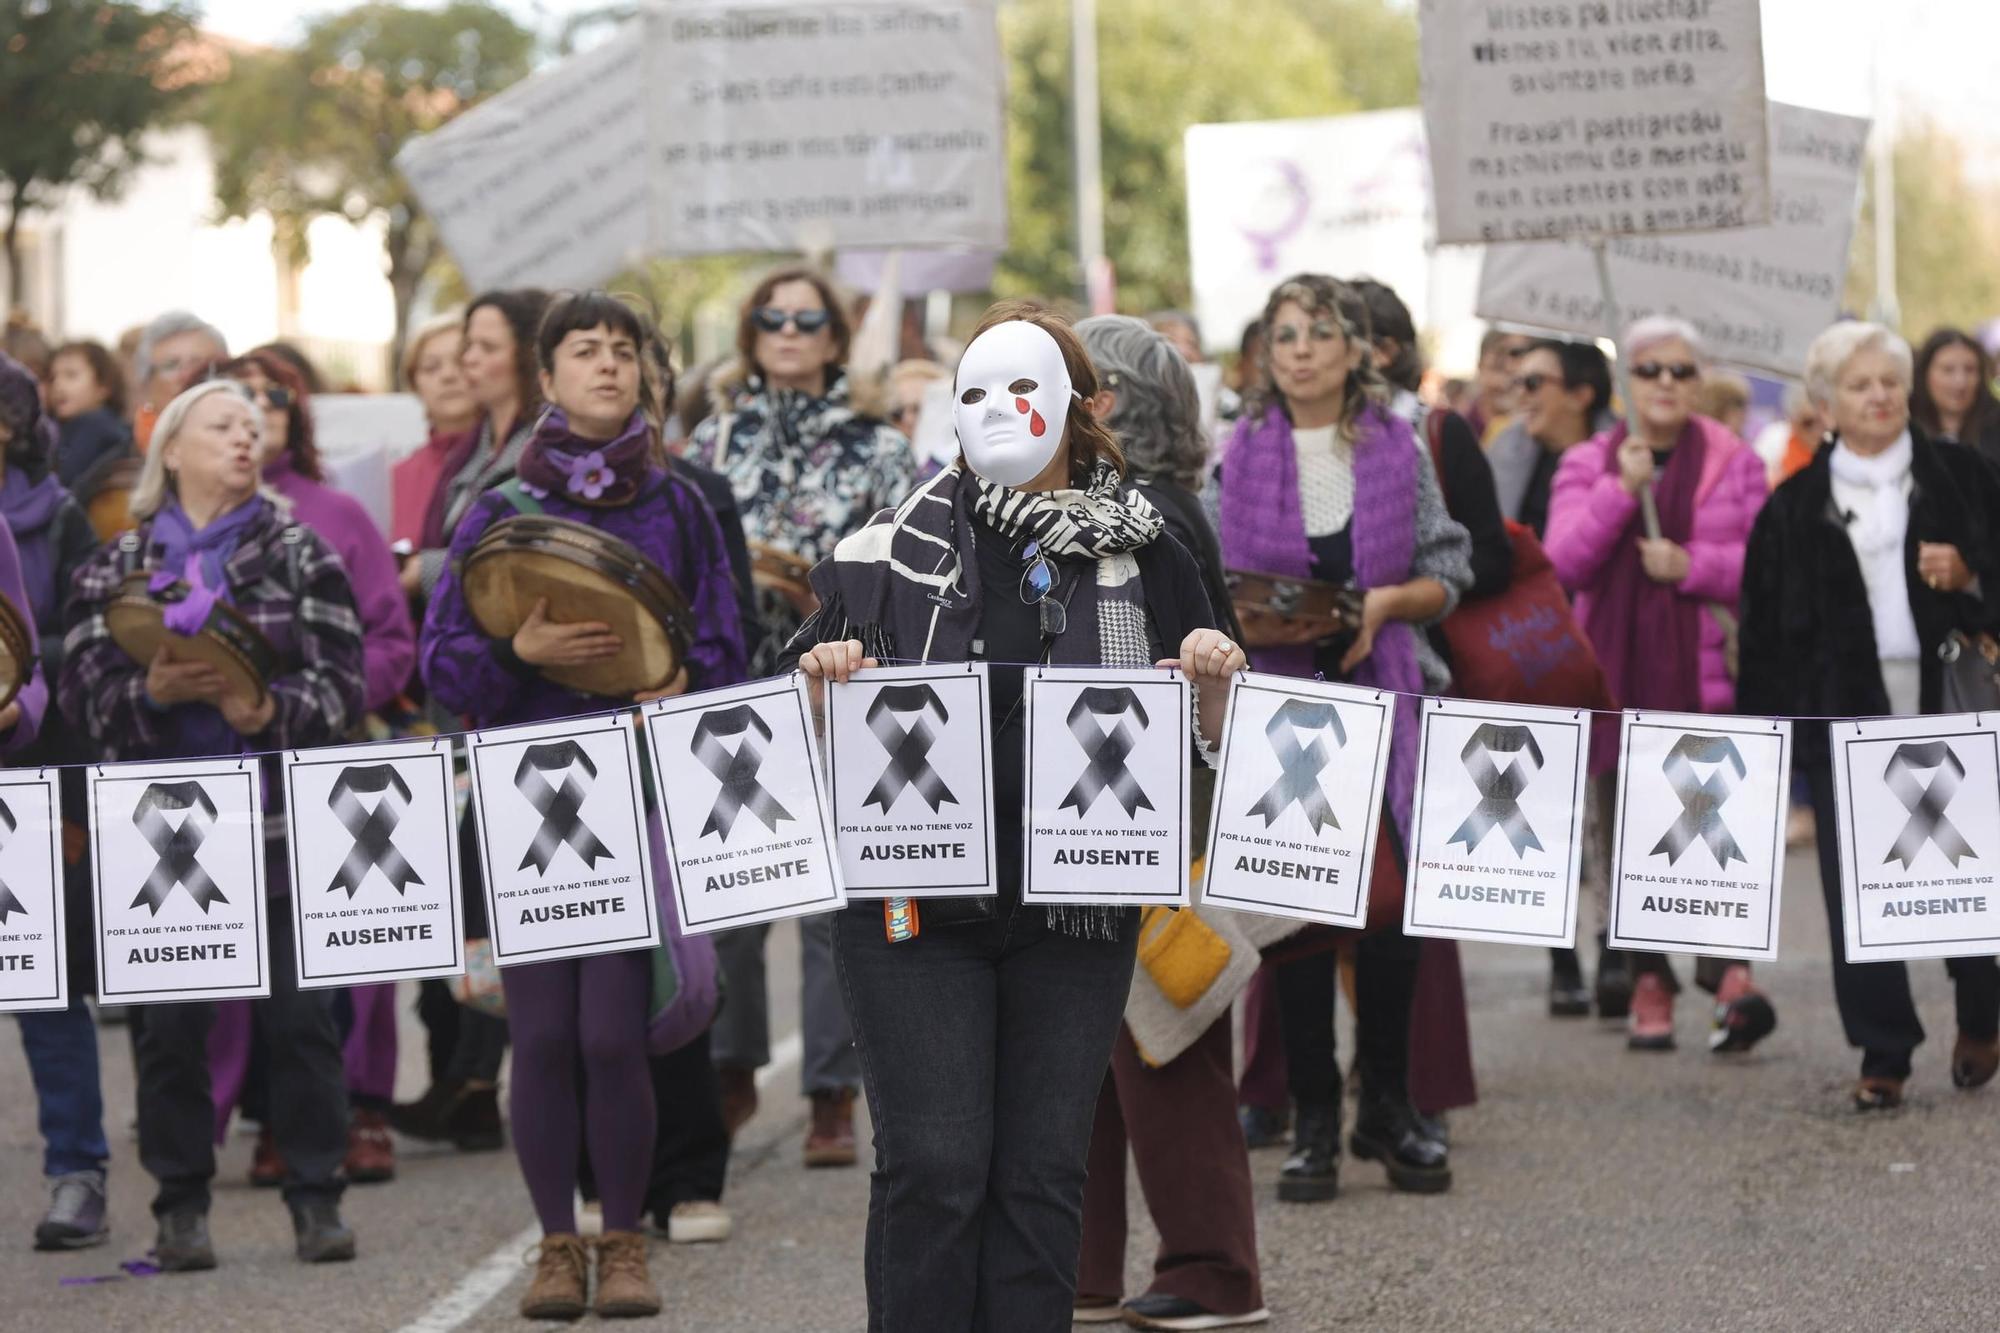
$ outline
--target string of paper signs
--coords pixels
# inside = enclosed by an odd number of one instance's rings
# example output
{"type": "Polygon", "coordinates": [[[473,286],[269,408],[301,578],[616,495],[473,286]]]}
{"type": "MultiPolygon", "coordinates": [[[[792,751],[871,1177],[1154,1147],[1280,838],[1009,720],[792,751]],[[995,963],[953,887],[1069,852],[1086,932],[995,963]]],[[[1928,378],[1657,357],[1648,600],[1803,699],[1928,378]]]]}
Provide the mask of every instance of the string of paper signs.
{"type": "MultiPolygon", "coordinates": [[[[106,1004],[265,996],[270,986],[267,910],[288,911],[301,987],[458,975],[466,969],[453,763],[457,742],[466,748],[493,959],[499,966],[659,945],[663,905],[690,934],[835,910],[850,901],[996,893],[988,663],[882,666],[828,687],[822,738],[799,674],[546,723],[279,753],[285,865],[267,866],[261,756],[86,765],[99,990],[106,1004]],[[642,766],[649,764],[659,818],[649,820],[642,766]]],[[[1555,947],[1575,940],[1592,710],[1547,708],[1422,696],[1402,922],[1408,934],[1555,947]]],[[[1806,719],[1622,712],[1608,922],[1612,946],[1758,960],[1776,957],[1794,721],[1806,719]]],[[[1245,671],[1233,679],[1205,848],[1204,904],[1351,928],[1365,924],[1398,696],[1389,691],[1245,671]]],[[[1177,670],[1032,666],[1025,680],[1023,901],[1044,904],[1190,904],[1191,685],[1177,670]]],[[[2000,721],[1976,714],[1840,721],[1831,731],[1848,958],[1863,961],[2000,952],[2000,721]]],[[[67,1005],[57,767],[0,771],[0,1011],[67,1005]]]]}

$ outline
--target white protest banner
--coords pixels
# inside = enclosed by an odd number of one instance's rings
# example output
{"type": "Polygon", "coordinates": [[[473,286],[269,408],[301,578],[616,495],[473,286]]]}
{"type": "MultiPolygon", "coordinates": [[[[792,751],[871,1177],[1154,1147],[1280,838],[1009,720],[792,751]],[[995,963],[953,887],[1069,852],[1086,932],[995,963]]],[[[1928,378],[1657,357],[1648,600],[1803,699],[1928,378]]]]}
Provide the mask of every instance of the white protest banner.
{"type": "Polygon", "coordinates": [[[1024,675],[1026,802],[1024,826],[1023,902],[1044,904],[1187,904],[1190,900],[1188,815],[1191,750],[1191,688],[1178,670],[1036,667],[1024,675]]]}
{"type": "Polygon", "coordinates": [[[22,769],[0,772],[0,1012],[67,1008],[69,1003],[62,866],[60,809],[55,774],[22,769]]]}
{"type": "Polygon", "coordinates": [[[691,934],[838,910],[846,900],[821,781],[821,766],[805,679],[795,674],[672,699],[649,706],[644,715],[682,928],[691,934]]]}
{"type": "Polygon", "coordinates": [[[1610,893],[1610,948],[1750,959],[1775,959],[1785,853],[1784,826],[1789,804],[1791,734],[1788,722],[1718,715],[1645,713],[1623,713],[1615,846],[1610,893]]]}
{"type": "Polygon", "coordinates": [[[291,751],[283,759],[298,986],[307,989],[456,975],[464,971],[456,820],[451,744],[437,739],[291,751]]]}
{"type": "Polygon", "coordinates": [[[1190,126],[1184,135],[1189,243],[1196,314],[1211,348],[1232,347],[1245,324],[1258,317],[1275,283],[1299,271],[1367,274],[1393,287],[1420,319],[1429,308],[1431,257],[1426,243],[1430,190],[1422,117],[1416,108],[1339,116],[1190,126]]]}
{"type": "Polygon", "coordinates": [[[826,708],[828,779],[844,884],[849,897],[972,896],[997,892],[991,782],[992,768],[988,667],[984,662],[959,665],[882,668],[858,672],[847,683],[828,686],[826,708]]]}
{"type": "Polygon", "coordinates": [[[1365,922],[1393,717],[1394,698],[1377,690],[1261,673],[1244,673],[1233,682],[1219,760],[1203,896],[1206,905],[1340,926],[1359,927],[1365,922]]]}
{"type": "Polygon", "coordinates": [[[498,966],[649,948],[661,939],[650,862],[638,756],[638,735],[629,713],[497,729],[474,734],[467,743],[494,960],[498,966]]]}
{"type": "Polygon", "coordinates": [[[2000,871],[2000,721],[1981,714],[1886,719],[1831,725],[1846,960],[1852,962],[2000,954],[2000,896],[1995,877],[2000,871]]]}
{"type": "MultiPolygon", "coordinates": [[[[1768,224],[1703,235],[1613,238],[1606,255],[1621,321],[1662,314],[1685,318],[1701,332],[1711,355],[1723,362],[1799,376],[1808,345],[1840,312],[1869,124],[1863,119],[1773,102],[1770,106],[1771,216],[1768,224]]],[[[1595,336],[1610,331],[1593,255],[1586,243],[1496,245],[1486,249],[1476,311],[1485,318],[1595,336]]]]}
{"type": "Polygon", "coordinates": [[[1531,3],[1493,3],[1488,0],[1421,0],[1419,8],[1422,86],[1434,185],[1438,241],[1472,243],[1712,230],[1762,223],[1768,216],[1764,78],[1759,4],[1752,0],[1535,0],[1531,3]]]}
{"type": "Polygon", "coordinates": [[[840,247],[967,247],[998,250],[1006,248],[1004,70],[993,0],[689,0],[650,15],[646,104],[652,134],[643,172],[653,190],[652,246],[666,254],[816,250],[840,247]]]}
{"type": "Polygon", "coordinates": [[[1424,705],[1404,903],[1404,931],[1411,935],[1569,948],[1575,938],[1590,713],[1473,701],[1426,699],[1424,705]]]}
{"type": "Polygon", "coordinates": [[[142,1003],[267,997],[270,993],[260,769],[255,760],[216,759],[93,767],[87,774],[92,845],[100,998],[105,1003],[142,1003]]]}
{"type": "Polygon", "coordinates": [[[646,55],[643,24],[628,24],[599,46],[554,65],[471,109],[433,133],[410,141],[397,156],[396,165],[436,225],[471,290],[532,285],[546,288],[585,287],[602,283],[644,254],[651,195],[647,176],[646,55]]]}

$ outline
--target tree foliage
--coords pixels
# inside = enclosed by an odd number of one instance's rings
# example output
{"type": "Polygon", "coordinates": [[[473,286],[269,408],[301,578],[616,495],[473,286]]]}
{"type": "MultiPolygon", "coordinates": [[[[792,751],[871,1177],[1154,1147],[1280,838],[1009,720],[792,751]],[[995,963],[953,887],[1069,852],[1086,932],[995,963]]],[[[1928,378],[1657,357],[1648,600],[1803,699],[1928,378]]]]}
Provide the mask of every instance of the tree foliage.
{"type": "Polygon", "coordinates": [[[304,261],[306,225],[317,215],[335,215],[357,223],[378,215],[386,218],[386,266],[395,301],[398,348],[419,283],[442,254],[439,238],[392,163],[407,139],[430,131],[529,73],[536,36],[496,6],[476,0],[453,0],[439,9],[370,2],[316,20],[297,47],[241,57],[204,100],[203,117],[216,146],[218,202],[229,217],[266,210],[276,221],[279,247],[294,261],[304,261]]]}
{"type": "MultiPolygon", "coordinates": [[[[2000,250],[2000,188],[1969,178],[1962,149],[1953,136],[1932,123],[1919,122],[1907,128],[1893,146],[1896,241],[1896,276],[1901,330],[1914,344],[1944,324],[1971,330],[2000,315],[2000,270],[1991,260],[2000,250]]],[[[1864,205],[1851,250],[1846,301],[1848,310],[1874,314],[1877,267],[1873,172],[1864,177],[1864,205]]]]}
{"type": "Polygon", "coordinates": [[[27,211],[52,207],[63,190],[77,187],[103,199],[115,196],[133,169],[145,161],[141,143],[147,131],[176,113],[188,94],[183,62],[191,27],[189,11],[177,3],[154,8],[117,0],[0,0],[0,184],[10,211],[4,235],[9,299],[21,297],[19,227],[27,211]]]}
{"type": "MultiPolygon", "coordinates": [[[[1317,0],[1309,6],[1279,0],[1100,0],[1098,12],[1106,246],[1117,273],[1121,306],[1132,310],[1186,304],[1189,298],[1186,190],[1182,146],[1185,129],[1197,123],[1318,116],[1412,104],[1417,100],[1417,33],[1412,13],[1385,0],[1317,0]]],[[[1080,287],[1076,256],[1070,79],[1069,0],[1017,0],[1003,10],[1003,33],[1009,65],[1010,246],[997,281],[1003,294],[1068,295],[1080,287]]]]}

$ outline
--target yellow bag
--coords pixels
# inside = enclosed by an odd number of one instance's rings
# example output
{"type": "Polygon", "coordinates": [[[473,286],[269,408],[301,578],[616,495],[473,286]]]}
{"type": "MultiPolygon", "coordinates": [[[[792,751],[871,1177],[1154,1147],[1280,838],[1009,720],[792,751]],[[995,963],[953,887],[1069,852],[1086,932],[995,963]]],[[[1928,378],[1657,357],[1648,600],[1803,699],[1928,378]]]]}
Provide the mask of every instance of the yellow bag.
{"type": "Polygon", "coordinates": [[[1154,905],[1143,910],[1137,958],[1167,999],[1178,1008],[1189,1008],[1212,986],[1230,962],[1230,945],[1191,910],[1176,910],[1154,905]]]}

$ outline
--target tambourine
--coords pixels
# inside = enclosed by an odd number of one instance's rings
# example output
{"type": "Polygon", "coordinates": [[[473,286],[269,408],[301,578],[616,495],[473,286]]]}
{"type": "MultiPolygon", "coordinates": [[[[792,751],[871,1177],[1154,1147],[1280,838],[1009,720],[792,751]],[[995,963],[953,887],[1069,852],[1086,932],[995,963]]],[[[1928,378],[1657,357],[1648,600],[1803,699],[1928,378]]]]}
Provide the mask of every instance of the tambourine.
{"type": "Polygon", "coordinates": [[[1287,619],[1323,622],[1327,636],[1360,630],[1364,593],[1358,588],[1313,579],[1248,570],[1228,570],[1225,579],[1239,616],[1257,612],[1287,619]]]}
{"type": "Polygon", "coordinates": [[[0,594],[0,710],[11,703],[31,677],[36,664],[30,624],[23,612],[4,594],[0,594]]]}
{"type": "Polygon", "coordinates": [[[71,489],[73,495],[84,508],[94,531],[100,541],[107,541],[138,526],[130,511],[130,501],[143,467],[143,459],[135,452],[125,452],[100,459],[78,477],[71,489]]]}
{"type": "Polygon", "coordinates": [[[771,589],[783,595],[796,606],[811,608],[817,606],[817,599],[811,588],[809,578],[813,566],[812,562],[768,543],[751,541],[748,545],[752,561],[752,575],[754,586],[771,589]]]}
{"type": "Polygon", "coordinates": [[[557,623],[604,622],[620,640],[623,649],[616,657],[582,665],[537,668],[546,679],[583,693],[621,699],[668,685],[680,671],[692,637],[692,613],[686,598],[667,575],[630,544],[589,525],[551,516],[523,514],[503,519],[488,529],[464,560],[460,578],[468,606],[481,631],[494,638],[512,638],[540,600],[547,600],[549,618],[557,623]]]}
{"type": "Polygon", "coordinates": [[[207,664],[221,673],[234,693],[245,695],[260,705],[266,697],[268,682],[281,673],[282,657],[268,638],[235,609],[217,600],[198,634],[182,635],[169,630],[164,622],[165,608],[184,599],[190,589],[180,581],[156,595],[150,589],[150,573],[137,570],[126,577],[120,592],[105,610],[105,623],[112,638],[137,664],[150,665],[164,644],[174,660],[207,664]]]}

